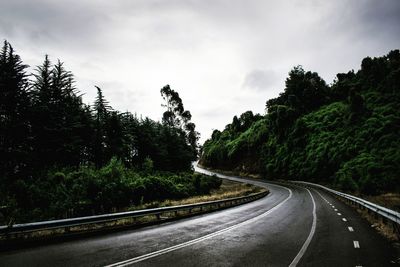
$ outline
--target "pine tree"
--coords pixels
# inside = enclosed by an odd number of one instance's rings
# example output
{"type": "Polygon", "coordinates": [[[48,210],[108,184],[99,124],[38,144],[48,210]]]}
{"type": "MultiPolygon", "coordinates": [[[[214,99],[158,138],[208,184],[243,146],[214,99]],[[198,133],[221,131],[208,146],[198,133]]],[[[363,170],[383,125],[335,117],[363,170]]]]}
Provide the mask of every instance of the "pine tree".
{"type": "MultiPolygon", "coordinates": [[[[30,146],[29,142],[30,126],[28,119],[28,115],[30,106],[29,97],[29,93],[27,85],[27,76],[25,71],[28,66],[22,63],[20,56],[15,54],[11,45],[6,41],[4,41],[0,57],[0,159],[0,169],[1,179],[11,178],[15,176],[23,177],[22,172],[26,171],[29,160],[29,156],[30,146]]],[[[5,181],[0,181],[3,186],[5,181]]]]}
{"type": "Polygon", "coordinates": [[[89,147],[88,143],[90,139],[91,117],[90,112],[84,106],[80,97],[74,85],[73,74],[65,69],[62,62],[58,61],[53,67],[47,54],[43,64],[37,67],[32,84],[32,91],[34,95],[34,109],[32,120],[35,158],[36,160],[35,169],[40,171],[55,166],[76,166],[88,160],[89,147]]]}
{"type": "Polygon", "coordinates": [[[106,163],[108,159],[107,152],[107,135],[106,128],[111,110],[111,108],[108,102],[104,97],[101,88],[97,86],[95,86],[97,90],[97,96],[94,104],[95,118],[94,136],[95,136],[94,140],[93,157],[94,162],[97,167],[101,167],[106,163]]]}

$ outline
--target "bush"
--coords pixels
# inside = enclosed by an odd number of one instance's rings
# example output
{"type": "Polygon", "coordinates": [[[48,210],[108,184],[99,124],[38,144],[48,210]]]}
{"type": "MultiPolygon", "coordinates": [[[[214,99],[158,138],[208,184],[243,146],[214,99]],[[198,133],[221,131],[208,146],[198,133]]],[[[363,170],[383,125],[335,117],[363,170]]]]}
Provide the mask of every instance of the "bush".
{"type": "Polygon", "coordinates": [[[165,172],[154,172],[151,167],[151,159],[147,160],[147,167],[139,172],[132,169],[127,169],[119,159],[112,158],[108,164],[99,170],[89,166],[84,166],[78,169],[66,169],[49,171],[46,176],[30,184],[21,180],[14,192],[24,192],[24,198],[18,197],[23,200],[25,205],[15,204],[15,200],[9,198],[1,202],[9,206],[13,203],[21,208],[16,210],[11,214],[6,208],[2,209],[3,221],[8,221],[12,218],[16,218],[19,222],[51,219],[75,216],[82,216],[109,212],[127,207],[134,204],[141,204],[145,202],[162,201],[166,199],[178,199],[200,194],[208,194],[210,190],[218,188],[221,184],[220,179],[199,174],[184,172],[176,174],[165,172]]]}

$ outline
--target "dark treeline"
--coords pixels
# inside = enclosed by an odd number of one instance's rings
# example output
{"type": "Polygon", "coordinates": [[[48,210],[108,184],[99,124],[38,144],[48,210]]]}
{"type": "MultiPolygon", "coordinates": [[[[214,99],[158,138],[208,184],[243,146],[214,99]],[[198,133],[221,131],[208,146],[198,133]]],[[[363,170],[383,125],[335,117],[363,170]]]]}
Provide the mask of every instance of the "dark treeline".
{"type": "Polygon", "coordinates": [[[189,111],[185,110],[179,94],[167,85],[160,90],[166,108],[162,122],[136,116],[128,112],[121,113],[113,109],[103,94],[101,88],[97,87],[97,96],[92,106],[84,104],[80,94],[75,86],[73,74],[59,61],[53,64],[47,55],[42,65],[38,66],[31,75],[26,72],[28,67],[14,51],[9,43],[5,41],[0,53],[0,195],[0,213],[10,218],[35,219],[65,216],[66,211],[81,209],[81,205],[102,211],[140,201],[171,197],[180,197],[209,190],[214,185],[208,186],[201,182],[204,177],[196,177],[189,173],[185,183],[183,178],[184,174],[170,174],[191,170],[191,162],[197,158],[197,146],[198,136],[189,111]]]}
{"type": "Polygon", "coordinates": [[[300,65],[290,71],[284,91],[276,98],[268,100],[266,104],[266,116],[255,115],[250,111],[244,113],[238,118],[234,117],[232,123],[228,124],[222,132],[215,129],[211,138],[204,143],[201,159],[201,164],[220,169],[234,169],[238,172],[260,174],[269,179],[309,180],[335,186],[341,189],[366,194],[377,194],[389,191],[400,192],[400,50],[394,50],[385,56],[373,59],[368,57],[363,60],[359,71],[338,74],[332,85],[328,85],[317,73],[304,70],[300,65]]]}

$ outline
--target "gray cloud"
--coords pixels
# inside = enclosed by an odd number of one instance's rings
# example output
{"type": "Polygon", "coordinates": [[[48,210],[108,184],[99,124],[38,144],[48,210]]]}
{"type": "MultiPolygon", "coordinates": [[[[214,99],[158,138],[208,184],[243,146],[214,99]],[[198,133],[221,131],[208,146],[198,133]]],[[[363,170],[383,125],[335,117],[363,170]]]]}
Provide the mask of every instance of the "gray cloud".
{"type": "Polygon", "coordinates": [[[365,39],[373,36],[376,38],[383,37],[398,41],[400,33],[400,15],[400,5],[399,1],[387,0],[383,0],[378,2],[373,0],[367,0],[363,1],[349,1],[344,5],[338,6],[333,12],[341,12],[341,20],[331,24],[331,28],[337,33],[340,31],[347,34],[351,34],[357,37],[365,39]],[[348,29],[351,25],[352,29],[348,29]]]}
{"type": "Polygon", "coordinates": [[[168,83],[178,90],[183,99],[186,108],[190,109],[204,141],[211,133],[212,129],[222,129],[235,115],[250,109],[262,113],[267,99],[278,95],[284,89],[284,80],[292,67],[301,63],[306,70],[316,71],[328,82],[332,81],[336,73],[358,68],[364,56],[380,56],[400,46],[400,0],[339,0],[335,1],[315,0],[270,1],[260,0],[115,0],[85,0],[77,1],[57,0],[0,0],[0,38],[8,39],[27,64],[33,66],[41,63],[45,53],[49,53],[53,62],[59,57],[76,76],[78,89],[85,94],[84,101],[91,104],[95,95],[94,84],[102,85],[113,107],[122,111],[128,110],[157,119],[162,115],[160,88],[168,83]]]}
{"type": "Polygon", "coordinates": [[[45,53],[51,53],[51,50],[66,50],[75,53],[83,52],[83,47],[97,50],[103,46],[104,40],[104,36],[102,31],[111,21],[105,9],[102,10],[100,6],[91,4],[84,1],[62,1],[40,0],[35,1],[23,0],[9,1],[1,0],[0,19],[0,33],[5,32],[7,37],[12,41],[16,39],[21,40],[40,51],[46,49],[45,53]]]}
{"type": "Polygon", "coordinates": [[[243,87],[256,90],[268,90],[272,89],[271,86],[275,85],[277,81],[277,76],[274,71],[270,70],[253,70],[246,75],[243,85],[243,87]]]}

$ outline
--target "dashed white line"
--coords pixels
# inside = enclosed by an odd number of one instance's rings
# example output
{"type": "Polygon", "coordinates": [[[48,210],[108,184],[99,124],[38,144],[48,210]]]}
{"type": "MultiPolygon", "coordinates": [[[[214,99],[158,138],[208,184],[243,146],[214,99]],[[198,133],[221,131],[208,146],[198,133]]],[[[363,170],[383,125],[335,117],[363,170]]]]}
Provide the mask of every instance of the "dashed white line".
{"type": "Polygon", "coordinates": [[[325,197],[320,194],[321,193],[316,190],[317,189],[312,189],[319,195],[320,195],[320,197],[324,200],[330,205],[332,205],[325,197]]]}
{"type": "Polygon", "coordinates": [[[342,218],[342,220],[346,222],[348,220],[346,218],[342,218]]]}
{"type": "Polygon", "coordinates": [[[353,227],[349,226],[348,229],[350,232],[354,232],[354,231],[353,227]]]}
{"type": "Polygon", "coordinates": [[[337,215],[341,216],[341,213],[337,213],[337,215]]]}
{"type": "Polygon", "coordinates": [[[339,210],[335,209],[333,210],[337,212],[339,210]]]}
{"type": "Polygon", "coordinates": [[[354,247],[355,248],[360,248],[360,246],[359,241],[353,241],[354,247]]]}

